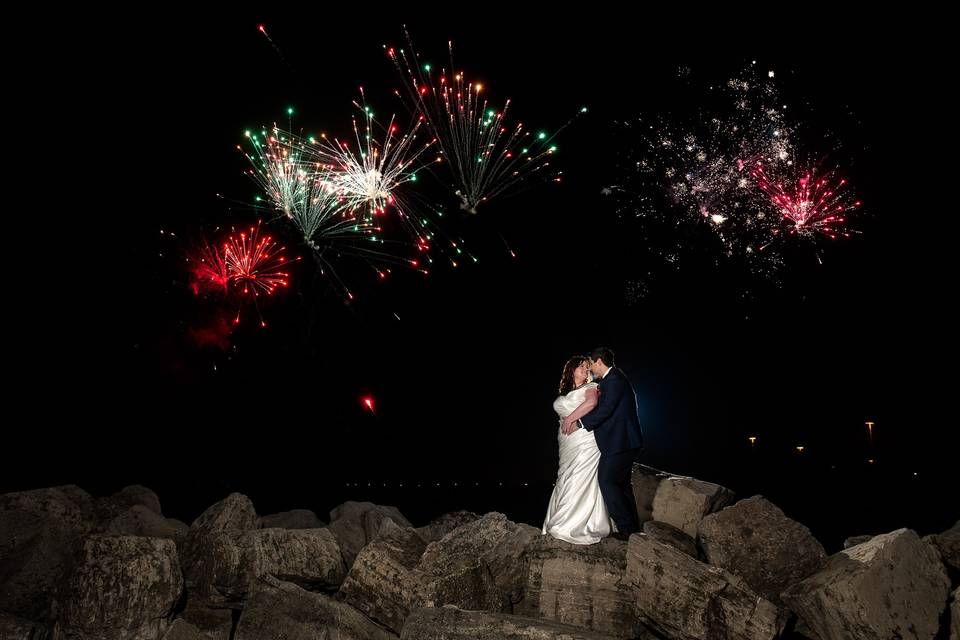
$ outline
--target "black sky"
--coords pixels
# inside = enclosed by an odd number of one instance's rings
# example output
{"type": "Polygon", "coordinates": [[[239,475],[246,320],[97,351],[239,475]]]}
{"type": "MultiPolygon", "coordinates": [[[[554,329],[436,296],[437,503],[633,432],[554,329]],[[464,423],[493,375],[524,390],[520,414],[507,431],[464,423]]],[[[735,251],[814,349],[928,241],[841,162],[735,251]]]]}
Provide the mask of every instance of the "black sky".
{"type": "Polygon", "coordinates": [[[8,441],[13,450],[29,451],[6,468],[0,490],[67,482],[119,486],[137,481],[189,487],[268,485],[283,493],[289,483],[428,478],[549,482],[556,470],[552,398],[566,357],[609,344],[637,390],[651,464],[712,479],[733,478],[747,435],[756,435],[779,456],[804,443],[822,465],[862,463],[864,420],[875,420],[879,445],[891,466],[945,473],[955,425],[946,415],[956,343],[951,307],[955,268],[949,254],[934,248],[947,209],[929,183],[940,124],[928,117],[926,92],[937,76],[924,52],[889,37],[893,30],[854,30],[855,20],[822,26],[815,46],[804,29],[783,27],[780,36],[737,19],[722,24],[663,16],[635,19],[583,7],[576,11],[468,20],[390,10],[326,15],[120,16],[88,34],[80,48],[94,56],[50,91],[62,98],[45,106],[80,150],[64,161],[81,180],[67,198],[86,213],[68,219],[65,253],[42,262],[51,269],[23,309],[24,356],[15,392],[27,408],[8,441]],[[245,128],[284,123],[286,106],[295,106],[295,127],[347,129],[358,85],[381,112],[404,110],[391,94],[399,82],[380,45],[402,43],[405,22],[422,54],[441,61],[447,40],[453,38],[457,63],[514,103],[517,117],[554,128],[585,104],[591,111],[559,138],[565,182],[492,203],[475,220],[451,219],[480,261],[475,265],[435,269],[429,278],[398,272],[384,285],[348,267],[359,299],[349,307],[303,263],[294,274],[293,291],[264,310],[270,328],[237,330],[227,351],[199,348],[187,338],[210,310],[189,292],[179,257],[183,239],[235,221],[248,225],[256,215],[228,200],[249,202],[256,191],[235,148],[245,128]],[[658,268],[628,222],[619,221],[600,194],[614,169],[615,121],[647,113],[689,112],[696,97],[678,90],[677,69],[687,65],[697,81],[729,78],[752,60],[777,70],[791,99],[812,111],[810,126],[844,139],[852,180],[866,207],[855,225],[864,234],[825,248],[822,266],[811,256],[795,256],[778,287],[704,258],[674,272],[658,268]],[[628,284],[642,278],[650,291],[639,301],[626,296],[628,284]],[[359,403],[366,394],[376,398],[376,418],[359,403]],[[263,23],[280,53],[255,29],[263,23]],[[498,234],[517,252],[511,259],[498,234]]]}

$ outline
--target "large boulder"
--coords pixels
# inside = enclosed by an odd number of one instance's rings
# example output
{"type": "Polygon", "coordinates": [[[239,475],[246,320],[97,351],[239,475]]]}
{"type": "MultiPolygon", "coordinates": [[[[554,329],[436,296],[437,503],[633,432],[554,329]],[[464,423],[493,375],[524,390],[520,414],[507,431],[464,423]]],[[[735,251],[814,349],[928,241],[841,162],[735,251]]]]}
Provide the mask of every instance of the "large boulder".
{"type": "Polygon", "coordinates": [[[0,611],[34,621],[42,621],[48,616],[50,593],[63,582],[84,535],[93,529],[95,519],[92,498],[77,486],[69,485],[0,495],[0,611]]]}
{"type": "Polygon", "coordinates": [[[960,640],[960,587],[953,592],[950,607],[950,640],[960,640]]]}
{"type": "Polygon", "coordinates": [[[188,601],[186,607],[179,615],[175,623],[180,622],[178,633],[191,633],[194,629],[200,640],[230,640],[235,611],[228,608],[221,608],[207,607],[201,602],[188,601]]]}
{"type": "Polygon", "coordinates": [[[40,624],[21,618],[0,612],[0,639],[5,640],[45,640],[48,636],[45,628],[40,624]]]}
{"type": "Polygon", "coordinates": [[[427,543],[439,540],[451,531],[463,525],[477,520],[480,516],[472,512],[462,510],[444,514],[433,520],[427,525],[416,529],[421,538],[427,543]]]}
{"type": "Polygon", "coordinates": [[[525,597],[517,612],[523,615],[546,619],[621,638],[637,638],[648,631],[637,616],[632,587],[625,580],[627,543],[609,537],[594,545],[575,545],[547,536],[540,536],[528,545],[529,569],[525,597]]]}
{"type": "Polygon", "coordinates": [[[198,605],[212,607],[239,606],[246,597],[251,581],[263,576],[272,576],[314,590],[335,590],[345,578],[346,570],[339,544],[331,531],[325,528],[305,529],[257,528],[258,519],[250,499],[240,494],[233,494],[206,511],[194,522],[183,543],[184,571],[191,597],[198,605]]]}
{"type": "Polygon", "coordinates": [[[683,531],[667,523],[653,520],[650,520],[643,523],[642,528],[643,532],[651,538],[660,542],[671,546],[695,558],[700,559],[701,557],[695,540],[683,531]]]}
{"type": "Polygon", "coordinates": [[[414,573],[415,583],[414,602],[422,606],[439,606],[451,604],[462,608],[509,612],[522,599],[526,584],[527,568],[525,550],[530,541],[540,536],[540,531],[528,525],[513,523],[502,514],[493,512],[453,530],[441,539],[428,545],[414,573]]]}
{"type": "Polygon", "coordinates": [[[176,618],[161,639],[163,640],[213,640],[212,637],[202,632],[195,626],[182,618],[176,618]]]}
{"type": "Polygon", "coordinates": [[[306,529],[315,529],[327,526],[323,521],[319,519],[313,511],[302,509],[295,510],[287,511],[261,517],[259,521],[260,528],[306,529]]]}
{"type": "Polygon", "coordinates": [[[704,517],[733,503],[735,499],[733,492],[719,485],[690,478],[673,476],[662,480],[659,484],[653,503],[653,519],[673,525],[695,539],[698,537],[699,524],[704,517]]]}
{"type": "Polygon", "coordinates": [[[632,468],[631,479],[632,487],[640,523],[653,520],[654,500],[661,482],[672,475],[645,465],[635,463],[632,468]]]}
{"type": "Polygon", "coordinates": [[[248,582],[260,577],[268,575],[284,581],[291,582],[309,590],[335,590],[344,580],[346,570],[338,543],[332,533],[327,528],[309,529],[289,529],[269,528],[249,531],[242,536],[238,544],[242,551],[241,563],[248,582]]]}
{"type": "Polygon", "coordinates": [[[184,537],[190,528],[179,521],[165,518],[157,513],[142,505],[136,505],[121,513],[108,522],[105,528],[105,533],[119,535],[128,535],[167,538],[176,540],[184,537]]]}
{"type": "Polygon", "coordinates": [[[719,638],[743,640],[774,640],[783,632],[789,613],[753,592],[743,580],[721,568],[708,565],[671,546],[656,541],[645,534],[634,534],[628,540],[626,582],[632,586],[638,615],[646,625],[673,640],[713,640],[719,638]]]}
{"type": "Polygon", "coordinates": [[[345,519],[360,522],[362,518],[368,511],[373,510],[379,512],[383,517],[387,517],[391,519],[397,524],[401,526],[412,527],[412,525],[396,507],[391,506],[379,505],[369,502],[348,501],[339,505],[330,511],[330,521],[332,522],[345,519]]]}
{"type": "Polygon", "coordinates": [[[172,622],[173,612],[183,590],[183,582],[175,544],[172,540],[131,536],[91,535],[84,541],[80,555],[68,579],[56,595],[50,615],[63,636],[78,640],[154,640],[162,636],[172,622]]]}
{"type": "Polygon", "coordinates": [[[397,636],[382,628],[348,605],[322,594],[309,592],[289,583],[277,580],[269,576],[257,580],[252,586],[249,599],[242,613],[233,640],[265,640],[269,638],[288,640],[395,640],[397,636]]]}
{"type": "Polygon", "coordinates": [[[723,568],[743,578],[752,589],[774,603],[780,604],[780,593],[787,587],[805,578],[820,569],[828,558],[822,546],[805,526],[787,517],[777,506],[760,496],[753,496],[705,517],[699,525],[700,544],[709,563],[723,568]]]}
{"type": "Polygon", "coordinates": [[[843,541],[843,549],[848,549],[854,546],[861,544],[870,540],[874,536],[870,535],[857,535],[848,537],[843,541]]]}
{"type": "Polygon", "coordinates": [[[368,502],[348,501],[334,508],[330,513],[330,521],[329,528],[337,539],[346,564],[349,569],[362,548],[376,536],[384,519],[390,518],[395,524],[405,527],[413,527],[396,507],[378,505],[368,502]]]}
{"type": "Polygon", "coordinates": [[[414,528],[402,527],[388,519],[382,523],[379,535],[361,550],[340,589],[340,594],[346,602],[372,619],[399,633],[409,612],[411,596],[411,572],[418,563],[426,547],[425,543],[414,528]]]}
{"type": "Polygon", "coordinates": [[[923,538],[937,548],[945,565],[951,570],[956,573],[960,573],[960,520],[952,528],[942,533],[930,535],[923,538]]]}
{"type": "Polygon", "coordinates": [[[821,640],[833,638],[856,638],[866,640],[902,638],[932,639],[938,631],[938,619],[946,604],[950,586],[945,569],[936,551],[920,540],[916,533],[907,528],[878,536],[831,556],[821,570],[784,591],[781,598],[821,640]]]}
{"type": "Polygon", "coordinates": [[[0,494],[0,511],[19,511],[54,519],[63,525],[78,528],[88,528],[92,525],[95,514],[94,509],[94,499],[82,489],[73,484],[19,492],[0,494]]]}
{"type": "Polygon", "coordinates": [[[240,493],[233,493],[223,500],[211,506],[194,521],[183,542],[181,557],[186,584],[192,600],[201,600],[213,605],[223,605],[240,602],[245,597],[249,577],[244,566],[244,553],[243,536],[257,528],[257,515],[250,499],[240,493]]]}
{"type": "Polygon", "coordinates": [[[148,488],[141,485],[131,485],[124,488],[110,496],[95,499],[94,506],[100,524],[105,525],[121,514],[136,506],[141,506],[158,516],[162,516],[161,506],[157,494],[148,488]]]}
{"type": "MultiPolygon", "coordinates": [[[[614,640],[614,637],[551,621],[508,614],[462,610],[450,605],[439,608],[422,608],[414,611],[408,619],[400,637],[404,640],[614,640]]],[[[636,640],[645,640],[643,635],[636,640]]]]}

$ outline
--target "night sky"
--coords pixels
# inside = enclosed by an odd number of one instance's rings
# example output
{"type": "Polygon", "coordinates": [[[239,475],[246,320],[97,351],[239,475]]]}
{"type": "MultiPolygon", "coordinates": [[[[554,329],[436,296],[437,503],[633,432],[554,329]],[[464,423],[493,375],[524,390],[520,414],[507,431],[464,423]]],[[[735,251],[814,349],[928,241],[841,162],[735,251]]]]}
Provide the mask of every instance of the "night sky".
{"type": "Polygon", "coordinates": [[[648,449],[643,460],[653,466],[727,484],[743,495],[763,492],[835,545],[844,536],[909,525],[926,533],[949,526],[960,514],[949,498],[956,422],[946,412],[954,383],[955,323],[947,310],[956,287],[951,254],[936,250],[941,220],[952,213],[929,183],[938,126],[925,114],[924,93],[934,75],[920,51],[900,49],[876,31],[823,27],[831,46],[810,47],[801,28],[778,37],[742,24],[682,26],[678,19],[620,20],[610,13],[442,19],[443,14],[369,10],[368,15],[257,14],[132,18],[83,41],[93,60],[49,90],[62,97],[44,107],[85,151],[68,160],[82,178],[69,197],[82,212],[57,233],[70,247],[43,262],[44,276],[23,306],[15,393],[27,409],[8,433],[0,491],[74,482],[99,494],[136,482],[156,488],[167,513],[188,520],[230,490],[251,494],[260,512],[305,506],[322,513],[345,498],[391,501],[421,520],[453,508],[499,510],[538,525],[556,470],[555,418],[551,406],[565,358],[607,344],[636,389],[648,449]],[[478,263],[435,267],[428,277],[398,268],[381,284],[361,265],[343,264],[357,299],[350,305],[316,271],[297,235],[265,218],[297,263],[289,289],[261,309],[269,327],[243,322],[224,348],[199,345],[189,336],[210,323],[217,311],[190,291],[182,253],[189,240],[263,217],[248,205],[258,192],[237,150],[245,129],[287,123],[286,107],[295,108],[294,128],[348,132],[359,85],[379,112],[407,115],[393,93],[401,81],[381,45],[402,45],[405,23],[422,55],[443,62],[449,38],[458,63],[499,98],[512,98],[513,115],[538,127],[557,128],[586,104],[590,110],[557,138],[564,180],[486,204],[476,217],[467,217],[447,198],[449,230],[463,238],[478,263]],[[850,224],[863,234],[821,246],[822,265],[812,253],[792,252],[778,282],[765,281],[694,247],[679,269],[664,268],[632,220],[618,217],[600,190],[613,182],[619,138],[615,122],[643,114],[695,113],[699,96],[677,80],[683,66],[695,82],[725,82],[752,61],[775,70],[790,101],[802,106],[811,130],[828,130],[844,144],[845,170],[865,206],[850,224]],[[874,449],[867,444],[866,420],[875,421],[874,449]],[[416,483],[443,486],[430,494],[413,492],[416,483]],[[255,28],[264,23],[279,52],[255,28]],[[361,404],[368,395],[375,401],[375,416],[361,404]],[[758,436],[759,448],[751,454],[747,436],[758,436]]]}

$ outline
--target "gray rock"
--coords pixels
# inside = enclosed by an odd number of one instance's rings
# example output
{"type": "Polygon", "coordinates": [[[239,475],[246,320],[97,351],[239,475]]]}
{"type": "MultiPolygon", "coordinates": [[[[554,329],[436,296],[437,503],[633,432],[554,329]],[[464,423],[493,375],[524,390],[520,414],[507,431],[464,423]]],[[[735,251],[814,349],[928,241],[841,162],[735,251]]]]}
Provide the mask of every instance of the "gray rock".
{"type": "Polygon", "coordinates": [[[450,604],[467,609],[478,609],[509,612],[522,599],[526,584],[527,568],[525,549],[529,542],[540,536],[540,531],[528,525],[513,523],[502,514],[493,512],[453,530],[441,539],[429,544],[415,571],[415,602],[421,606],[439,606],[450,604]]]}
{"type": "Polygon", "coordinates": [[[224,499],[205,510],[191,525],[191,529],[198,530],[215,531],[230,534],[241,534],[256,528],[258,519],[252,503],[248,497],[239,493],[232,493],[224,499]]]}
{"type": "Polygon", "coordinates": [[[345,564],[349,570],[361,550],[367,543],[366,533],[361,522],[357,523],[344,519],[344,520],[331,522],[328,527],[338,541],[345,564]]]}
{"type": "Polygon", "coordinates": [[[166,518],[164,519],[168,526],[174,530],[174,539],[177,543],[179,549],[182,542],[185,541],[187,534],[189,533],[190,527],[178,519],[170,518],[166,518]]]}
{"type": "Polygon", "coordinates": [[[181,618],[177,618],[170,627],[162,638],[162,640],[229,640],[229,628],[228,626],[226,636],[219,634],[211,634],[203,632],[194,625],[181,618]]]}
{"type": "Polygon", "coordinates": [[[257,527],[257,515],[250,499],[238,493],[234,493],[210,507],[194,521],[183,543],[181,557],[186,585],[192,599],[201,600],[211,605],[223,605],[240,602],[245,597],[249,578],[244,566],[244,547],[241,543],[243,536],[257,527]]]}
{"type": "Polygon", "coordinates": [[[744,640],[771,640],[780,636],[788,620],[788,612],[754,593],[742,579],[720,568],[705,564],[670,546],[656,541],[645,534],[633,534],[628,542],[626,581],[632,585],[638,614],[646,625],[673,640],[713,640],[717,638],[744,640]]]}
{"type": "Polygon", "coordinates": [[[842,551],[830,557],[822,570],[783,591],[782,598],[819,638],[856,638],[866,640],[901,638],[932,639],[937,632],[939,615],[945,607],[950,586],[945,570],[935,550],[923,543],[913,530],[900,529],[890,533],[873,537],[869,541],[842,551]]]}
{"type": "Polygon", "coordinates": [[[291,529],[269,528],[249,531],[242,536],[238,544],[242,549],[242,564],[248,582],[260,577],[269,575],[311,590],[334,590],[344,581],[346,570],[339,546],[333,534],[327,528],[307,529],[291,529]]]}
{"type": "Polygon", "coordinates": [[[609,537],[594,545],[576,545],[542,535],[528,545],[529,569],[525,597],[516,612],[526,616],[545,619],[620,638],[638,638],[648,631],[638,618],[632,588],[625,580],[627,543],[609,537]]]}
{"type": "Polygon", "coordinates": [[[369,543],[379,536],[382,527],[388,519],[395,524],[402,527],[413,528],[402,515],[400,520],[395,520],[384,510],[375,508],[367,511],[362,515],[362,520],[366,541],[369,543]]]}
{"type": "Polygon", "coordinates": [[[110,496],[95,499],[94,505],[99,521],[105,525],[121,514],[136,506],[144,507],[158,516],[162,516],[160,501],[156,493],[146,487],[139,485],[130,485],[110,496]]]}
{"type": "Polygon", "coordinates": [[[440,608],[422,608],[412,612],[400,637],[405,640],[614,640],[614,637],[551,621],[506,614],[463,610],[448,605],[440,608]]]}
{"type": "Polygon", "coordinates": [[[760,496],[753,496],[705,517],[699,525],[699,541],[708,562],[742,577],[753,590],[776,604],[781,604],[780,593],[787,587],[807,577],[820,569],[826,561],[827,555],[822,546],[805,526],[787,517],[777,506],[760,496]]]}
{"type": "Polygon", "coordinates": [[[700,554],[695,540],[681,530],[667,523],[651,520],[643,523],[643,533],[660,542],[671,546],[695,558],[700,559],[700,554]]]}
{"type": "Polygon", "coordinates": [[[177,620],[184,623],[190,627],[181,626],[182,632],[189,632],[191,626],[199,635],[200,640],[229,640],[233,626],[233,610],[226,608],[211,608],[204,606],[202,602],[196,602],[188,601],[186,608],[180,613],[177,620]]]}
{"type": "Polygon", "coordinates": [[[46,640],[49,636],[45,628],[41,625],[28,620],[0,612],[0,639],[5,640],[46,640]]]}
{"type": "MultiPolygon", "coordinates": [[[[815,639],[816,635],[814,631],[806,625],[804,620],[794,617],[795,622],[794,629],[794,635],[799,637],[800,640],[815,639]]],[[[784,638],[793,638],[793,636],[788,635],[784,638]]]]}
{"type": "Polygon", "coordinates": [[[396,640],[397,636],[382,628],[348,605],[321,594],[306,591],[292,584],[267,577],[253,583],[249,599],[242,613],[233,640],[396,640]]]}
{"type": "Polygon", "coordinates": [[[391,506],[379,505],[369,502],[347,501],[332,509],[329,515],[331,522],[345,518],[350,519],[357,520],[371,509],[379,511],[383,515],[390,518],[399,526],[412,527],[412,525],[402,514],[396,507],[391,506]]]}
{"type": "Polygon", "coordinates": [[[960,587],[953,592],[950,607],[950,640],[960,640],[960,587]]]}
{"type": "Polygon", "coordinates": [[[843,543],[843,549],[848,549],[852,547],[863,543],[868,541],[874,537],[871,535],[859,535],[857,536],[852,536],[845,539],[843,543]]]}
{"type": "Polygon", "coordinates": [[[327,526],[323,521],[319,519],[313,511],[302,509],[298,509],[260,517],[259,528],[307,529],[315,529],[327,526]]]}
{"type": "Polygon", "coordinates": [[[200,640],[201,636],[199,630],[194,626],[181,618],[177,618],[173,622],[162,637],[162,640],[200,640]]]}
{"type": "Polygon", "coordinates": [[[142,505],[135,505],[117,516],[106,525],[105,532],[109,534],[167,538],[175,540],[186,535],[189,528],[178,521],[167,519],[142,505]]]}
{"type": "Polygon", "coordinates": [[[719,485],[685,477],[673,476],[660,481],[653,504],[653,519],[670,524],[680,529],[693,538],[697,538],[700,521],[707,515],[731,504],[736,500],[733,492],[719,485]]]}
{"type": "Polygon", "coordinates": [[[94,527],[93,498],[74,485],[64,486],[0,495],[0,609],[12,615],[40,622],[48,616],[50,593],[63,582],[83,536],[94,527]]]}
{"type": "Polygon", "coordinates": [[[305,529],[255,528],[259,521],[249,499],[239,494],[233,494],[225,500],[211,507],[194,522],[183,545],[184,571],[191,597],[200,606],[216,607],[239,606],[247,595],[250,583],[257,578],[268,575],[312,589],[336,589],[347,574],[340,548],[332,532],[325,528],[305,529]]]}
{"type": "Polygon", "coordinates": [[[938,550],[945,565],[956,572],[960,572],[960,520],[952,528],[942,533],[926,536],[923,539],[933,544],[938,550]]]}
{"type": "Polygon", "coordinates": [[[660,484],[664,479],[671,477],[670,474],[642,464],[636,463],[632,466],[631,481],[640,523],[653,520],[653,515],[654,500],[660,484]]]}
{"type": "Polygon", "coordinates": [[[464,511],[457,511],[442,515],[432,521],[427,525],[416,529],[421,538],[427,543],[439,540],[451,531],[463,525],[477,520],[480,516],[472,512],[464,511]]]}
{"type": "Polygon", "coordinates": [[[380,525],[385,518],[389,518],[398,525],[404,527],[412,527],[408,520],[394,507],[378,505],[368,502],[360,502],[348,501],[333,509],[330,513],[330,523],[329,528],[336,537],[340,546],[347,568],[351,567],[357,555],[363,547],[377,535],[380,525]]]}
{"type": "Polygon", "coordinates": [[[381,524],[379,535],[361,550],[340,590],[340,594],[346,602],[370,618],[399,633],[410,610],[412,582],[411,572],[418,563],[426,547],[425,543],[413,528],[397,526],[390,518],[381,524]]]}
{"type": "Polygon", "coordinates": [[[59,590],[52,607],[51,616],[63,636],[78,640],[154,640],[163,635],[172,622],[173,612],[184,588],[175,544],[171,540],[130,536],[92,535],[85,539],[80,556],[65,585],[59,590]]]}
{"type": "Polygon", "coordinates": [[[55,487],[19,492],[0,494],[0,511],[18,511],[56,520],[66,526],[82,529],[89,529],[94,519],[93,498],[84,491],[75,485],[64,485],[55,487]]]}

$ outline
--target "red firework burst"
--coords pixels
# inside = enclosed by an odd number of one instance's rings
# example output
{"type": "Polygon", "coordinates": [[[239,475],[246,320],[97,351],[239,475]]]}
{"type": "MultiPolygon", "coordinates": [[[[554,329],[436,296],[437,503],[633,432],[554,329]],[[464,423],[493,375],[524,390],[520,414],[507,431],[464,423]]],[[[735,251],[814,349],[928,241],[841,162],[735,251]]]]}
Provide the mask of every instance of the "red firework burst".
{"type": "Polygon", "coordinates": [[[215,245],[211,245],[205,242],[186,258],[190,266],[192,276],[190,286],[194,294],[213,293],[226,294],[229,286],[231,277],[223,255],[215,245]]]}
{"type": "Polygon", "coordinates": [[[231,280],[237,287],[237,291],[242,295],[256,298],[262,294],[271,295],[279,287],[287,287],[289,274],[285,269],[287,261],[283,253],[284,247],[280,246],[269,236],[261,236],[259,224],[255,227],[251,227],[249,231],[232,234],[224,243],[223,256],[231,280]]]}

